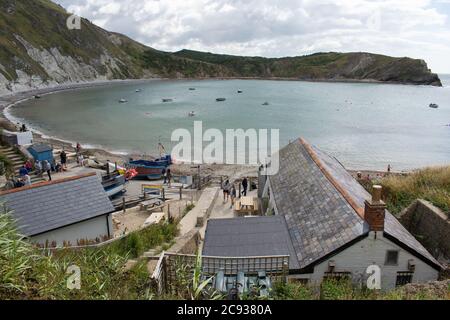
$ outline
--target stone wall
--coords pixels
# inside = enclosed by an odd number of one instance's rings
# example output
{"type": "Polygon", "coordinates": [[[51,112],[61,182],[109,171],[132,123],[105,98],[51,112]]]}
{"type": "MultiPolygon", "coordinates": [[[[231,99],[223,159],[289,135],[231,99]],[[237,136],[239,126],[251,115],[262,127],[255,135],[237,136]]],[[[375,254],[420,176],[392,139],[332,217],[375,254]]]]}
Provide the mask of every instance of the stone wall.
{"type": "Polygon", "coordinates": [[[200,239],[199,228],[194,228],[189,232],[175,239],[176,243],[170,248],[166,251],[171,253],[186,254],[197,254],[198,249],[199,247],[200,239]]]}
{"type": "Polygon", "coordinates": [[[418,239],[433,256],[443,262],[450,263],[450,222],[447,216],[444,212],[427,201],[419,199],[414,202],[400,214],[399,220],[405,227],[409,231],[418,239]]]}

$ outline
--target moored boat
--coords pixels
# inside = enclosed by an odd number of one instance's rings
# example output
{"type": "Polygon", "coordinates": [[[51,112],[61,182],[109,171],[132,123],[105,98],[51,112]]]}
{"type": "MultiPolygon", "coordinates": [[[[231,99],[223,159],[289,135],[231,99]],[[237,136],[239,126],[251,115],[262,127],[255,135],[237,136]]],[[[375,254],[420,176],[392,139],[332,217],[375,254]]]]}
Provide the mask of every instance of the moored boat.
{"type": "Polygon", "coordinates": [[[188,116],[191,117],[195,116],[195,112],[193,111],[192,111],[188,113],[188,116]]]}
{"type": "Polygon", "coordinates": [[[265,102],[261,105],[266,106],[270,105],[269,104],[268,102],[265,102]]]}
{"type": "Polygon", "coordinates": [[[439,106],[437,104],[433,103],[432,103],[428,106],[431,108],[437,109],[439,106]]]}
{"type": "Polygon", "coordinates": [[[174,99],[167,98],[163,98],[162,101],[163,102],[167,103],[168,102],[172,102],[173,100],[174,99]]]}
{"type": "Polygon", "coordinates": [[[191,91],[195,91],[197,89],[192,87],[188,89],[191,91]]]}
{"type": "Polygon", "coordinates": [[[226,98],[217,98],[216,101],[219,102],[226,101],[226,98]]]}
{"type": "Polygon", "coordinates": [[[242,90],[238,90],[237,93],[243,93],[243,91],[242,90]]]}
{"type": "Polygon", "coordinates": [[[127,100],[122,98],[122,99],[119,100],[119,103],[124,103],[129,102],[127,100]]]}

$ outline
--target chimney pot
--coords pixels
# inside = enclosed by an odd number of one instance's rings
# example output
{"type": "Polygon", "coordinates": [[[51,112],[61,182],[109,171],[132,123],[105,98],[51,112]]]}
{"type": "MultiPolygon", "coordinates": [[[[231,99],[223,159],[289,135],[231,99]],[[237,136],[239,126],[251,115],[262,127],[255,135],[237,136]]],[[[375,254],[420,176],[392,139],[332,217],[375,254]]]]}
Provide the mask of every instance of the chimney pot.
{"type": "Polygon", "coordinates": [[[374,185],[373,187],[372,194],[372,203],[379,203],[381,200],[382,190],[382,186],[378,185],[374,185]]]}

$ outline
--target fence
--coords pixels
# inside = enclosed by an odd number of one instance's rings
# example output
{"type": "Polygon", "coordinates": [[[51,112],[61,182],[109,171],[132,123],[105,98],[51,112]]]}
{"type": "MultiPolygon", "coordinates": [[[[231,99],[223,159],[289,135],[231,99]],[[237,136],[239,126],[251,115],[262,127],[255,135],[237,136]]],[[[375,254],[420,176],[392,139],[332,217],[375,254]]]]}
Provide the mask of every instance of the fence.
{"type": "Polygon", "coordinates": [[[182,277],[191,279],[195,269],[201,267],[202,276],[207,277],[213,276],[220,271],[224,271],[224,275],[237,275],[240,271],[247,275],[255,275],[260,271],[265,271],[267,275],[273,278],[285,278],[289,270],[289,256],[266,256],[244,257],[223,257],[201,256],[201,266],[197,266],[197,255],[176,254],[163,252],[160,257],[155,270],[151,278],[151,281],[155,289],[158,294],[169,293],[176,293],[180,288],[180,282],[186,281],[182,277]]]}

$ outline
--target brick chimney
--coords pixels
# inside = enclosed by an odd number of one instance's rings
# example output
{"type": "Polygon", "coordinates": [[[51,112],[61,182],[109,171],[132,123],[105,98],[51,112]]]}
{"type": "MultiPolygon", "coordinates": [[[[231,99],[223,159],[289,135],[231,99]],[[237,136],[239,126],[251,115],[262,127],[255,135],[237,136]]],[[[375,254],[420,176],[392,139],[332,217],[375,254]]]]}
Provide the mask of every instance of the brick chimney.
{"type": "Polygon", "coordinates": [[[370,231],[384,231],[385,213],[386,205],[381,199],[382,187],[378,185],[373,185],[372,198],[371,200],[366,200],[365,203],[364,217],[370,227],[370,231]]]}

